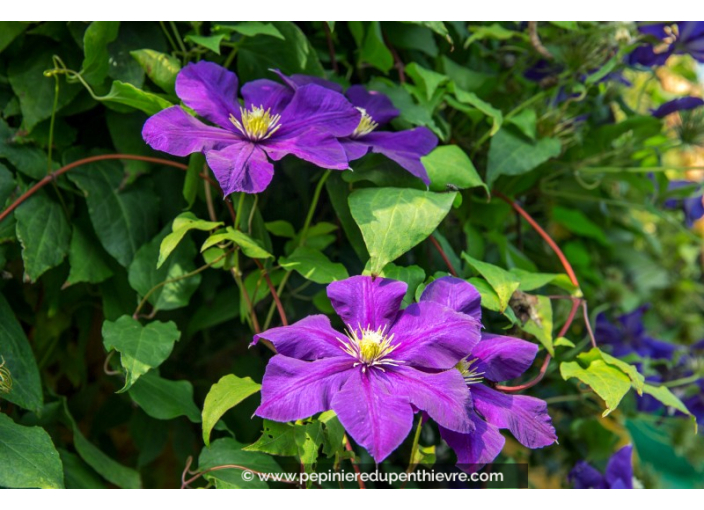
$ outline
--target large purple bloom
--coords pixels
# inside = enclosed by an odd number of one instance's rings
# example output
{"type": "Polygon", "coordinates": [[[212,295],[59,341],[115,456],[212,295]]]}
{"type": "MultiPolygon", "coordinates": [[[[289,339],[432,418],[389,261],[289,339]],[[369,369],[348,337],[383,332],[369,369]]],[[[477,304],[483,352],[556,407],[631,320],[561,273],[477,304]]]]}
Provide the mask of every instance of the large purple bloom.
{"type": "MultiPolygon", "coordinates": [[[[701,219],[704,215],[704,196],[700,190],[692,196],[680,200],[676,199],[667,199],[664,204],[666,208],[676,208],[681,207],[684,212],[686,225],[691,228],[697,220],[701,219]]],[[[695,182],[684,180],[671,181],[668,186],[668,191],[699,184],[695,182]]]]}
{"type": "Polygon", "coordinates": [[[639,25],[638,29],[641,33],[658,40],[636,48],[629,56],[630,63],[648,66],[663,65],[672,54],[689,54],[698,61],[704,62],[704,21],[680,21],[653,24],[647,23],[639,25]]]}
{"type": "MultiPolygon", "coordinates": [[[[440,424],[441,436],[456,453],[459,465],[466,470],[473,471],[494,460],[502,449],[505,441],[499,429],[509,429],[519,442],[530,449],[540,448],[554,443],[557,439],[545,402],[534,397],[519,395],[509,395],[493,389],[490,385],[480,384],[484,379],[488,382],[500,382],[520,377],[532,364],[539,348],[535,344],[515,338],[490,334],[482,334],[481,340],[470,350],[471,354],[463,359],[458,367],[470,389],[472,400],[467,402],[468,413],[475,426],[475,431],[468,433],[448,429],[440,424]]],[[[438,303],[481,322],[480,293],[470,284],[458,278],[445,277],[436,280],[427,286],[421,297],[421,303],[438,303]]]]}
{"type": "Polygon", "coordinates": [[[610,345],[612,349],[612,354],[617,357],[623,357],[634,353],[643,358],[662,359],[671,360],[673,355],[680,347],[676,345],[654,339],[647,334],[643,322],[643,316],[649,305],[644,305],[629,313],[619,316],[614,323],[610,322],[604,313],[600,313],[596,319],[595,335],[600,344],[610,345]]]}
{"type": "Polygon", "coordinates": [[[633,489],[632,446],[629,445],[622,448],[611,457],[607,465],[604,475],[584,461],[580,461],[570,472],[567,479],[574,484],[574,489],[633,489]]]}
{"type": "Polygon", "coordinates": [[[360,113],[343,96],[313,83],[301,87],[293,93],[285,86],[266,80],[251,81],[242,87],[243,107],[237,99],[238,80],[235,74],[214,63],[202,61],[185,67],[177,75],[176,92],[185,105],[216,126],[206,125],[190,115],[180,106],[170,107],[149,118],[143,128],[143,138],[152,148],[177,156],[185,156],[195,152],[203,152],[225,195],[238,191],[257,193],[263,191],[271,181],[274,169],[272,161],[277,161],[290,154],[324,168],[342,170],[349,168],[345,150],[336,138],[352,134],[360,121],[360,113]]]}
{"type": "MultiPolygon", "coordinates": [[[[339,139],[350,161],[358,159],[370,152],[382,154],[395,162],[428,185],[430,180],[426,170],[420,158],[430,153],[438,145],[438,139],[428,128],[420,127],[409,130],[397,132],[377,131],[378,127],[385,124],[398,117],[399,113],[387,96],[377,91],[367,91],[362,85],[353,85],[345,93],[348,100],[360,111],[362,116],[354,132],[339,139]]],[[[301,75],[286,76],[279,72],[282,79],[294,90],[311,83],[312,77],[301,75]]],[[[312,82],[340,92],[342,88],[337,84],[317,78],[312,82]]]]}
{"type": "Polygon", "coordinates": [[[704,105],[704,100],[698,97],[691,96],[687,96],[672,100],[661,105],[650,113],[657,118],[663,118],[673,113],[680,111],[692,110],[701,106],[704,105]]]}
{"type": "Polygon", "coordinates": [[[462,375],[453,368],[479,340],[481,324],[476,319],[435,302],[420,302],[399,310],[408,285],[388,279],[358,276],[329,284],[327,292],[334,308],[348,328],[344,334],[332,329],[329,319],[323,315],[310,316],[292,325],[271,329],[254,337],[255,344],[261,337],[272,342],[279,353],[269,361],[262,383],[262,401],[255,414],[267,419],[283,422],[306,418],[322,411],[333,409],[347,432],[379,463],[399,446],[411,430],[414,412],[421,409],[445,429],[459,433],[470,433],[475,426],[466,411],[470,397],[462,375]]]}

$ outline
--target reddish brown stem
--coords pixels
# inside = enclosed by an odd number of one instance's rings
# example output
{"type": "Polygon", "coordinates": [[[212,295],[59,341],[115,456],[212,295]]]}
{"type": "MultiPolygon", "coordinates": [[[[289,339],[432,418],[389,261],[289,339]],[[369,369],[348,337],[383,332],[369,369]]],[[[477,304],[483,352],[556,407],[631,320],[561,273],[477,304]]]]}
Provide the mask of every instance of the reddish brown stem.
{"type": "MultiPolygon", "coordinates": [[[[192,461],[192,457],[189,457],[185,468],[182,474],[182,482],[181,489],[186,489],[192,483],[205,474],[215,471],[227,469],[237,469],[250,472],[259,475],[267,475],[265,473],[258,471],[239,465],[231,464],[216,466],[196,473],[193,477],[186,479],[186,474],[191,473],[190,468],[192,461]]],[[[281,480],[276,480],[282,483],[295,484],[295,481],[281,480]]]]}
{"type": "Polygon", "coordinates": [[[339,71],[338,65],[336,59],[334,45],[330,28],[327,21],[323,21],[323,26],[326,37],[328,49],[330,57],[331,62],[331,66],[336,75],[339,71]]]}
{"type": "Polygon", "coordinates": [[[366,489],[364,482],[361,478],[360,474],[360,470],[354,458],[355,453],[346,434],[345,434],[343,439],[344,441],[345,447],[348,452],[352,453],[353,457],[350,458],[350,461],[357,476],[356,476],[360,489],[366,489]]]}
{"type": "MultiPolygon", "coordinates": [[[[0,223],[13,211],[26,200],[42,188],[53,181],[59,176],[71,170],[83,165],[100,161],[120,159],[127,160],[135,160],[153,163],[178,168],[184,171],[188,169],[187,165],[169,160],[145,156],[125,154],[107,154],[80,159],[67,165],[49,174],[36,183],[16,200],[6,209],[0,215],[0,223]]],[[[201,174],[201,178],[207,181],[212,185],[218,185],[208,177],[201,174]]]]}
{"type": "Polygon", "coordinates": [[[271,295],[274,300],[283,326],[288,326],[287,318],[282,303],[278,294],[273,284],[265,267],[258,260],[254,259],[256,264],[262,273],[269,288],[271,295]]]}
{"type": "Polygon", "coordinates": [[[445,252],[442,247],[436,239],[432,235],[428,238],[437,250],[447,266],[449,271],[452,275],[456,277],[457,273],[451,263],[445,252]]]}

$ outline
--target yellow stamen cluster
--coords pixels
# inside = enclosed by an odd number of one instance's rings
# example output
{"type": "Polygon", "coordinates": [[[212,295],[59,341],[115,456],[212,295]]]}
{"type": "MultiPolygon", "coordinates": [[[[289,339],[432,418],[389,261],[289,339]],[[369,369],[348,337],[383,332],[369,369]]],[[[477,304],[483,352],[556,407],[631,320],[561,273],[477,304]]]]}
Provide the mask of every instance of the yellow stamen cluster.
{"type": "Polygon", "coordinates": [[[241,122],[231,113],[229,119],[238,130],[249,139],[253,141],[257,141],[266,139],[273,135],[281,126],[279,123],[280,119],[280,114],[272,115],[269,109],[264,110],[263,106],[257,107],[253,105],[250,111],[240,107],[241,117],[241,122]]]}
{"type": "Polygon", "coordinates": [[[397,344],[392,344],[394,335],[386,336],[386,326],[374,330],[368,327],[366,328],[359,327],[356,329],[349,326],[346,332],[347,339],[340,341],[345,352],[358,360],[353,366],[363,365],[363,371],[372,366],[376,366],[383,371],[379,365],[398,365],[398,361],[386,357],[397,348],[397,344]]]}
{"type": "Polygon", "coordinates": [[[483,379],[484,372],[478,372],[476,367],[472,367],[478,360],[475,358],[471,359],[464,359],[459,362],[456,367],[460,372],[464,378],[465,382],[469,385],[481,382],[483,379]]]}
{"type": "Polygon", "coordinates": [[[664,27],[664,31],[666,36],[662,39],[663,43],[653,48],[653,52],[657,54],[663,53],[669,50],[670,46],[676,42],[680,34],[679,31],[679,26],[675,24],[664,27]]]}
{"type": "Polygon", "coordinates": [[[370,133],[378,127],[378,123],[368,114],[364,108],[356,107],[362,114],[360,121],[357,127],[352,134],[352,138],[356,138],[370,133]]]}

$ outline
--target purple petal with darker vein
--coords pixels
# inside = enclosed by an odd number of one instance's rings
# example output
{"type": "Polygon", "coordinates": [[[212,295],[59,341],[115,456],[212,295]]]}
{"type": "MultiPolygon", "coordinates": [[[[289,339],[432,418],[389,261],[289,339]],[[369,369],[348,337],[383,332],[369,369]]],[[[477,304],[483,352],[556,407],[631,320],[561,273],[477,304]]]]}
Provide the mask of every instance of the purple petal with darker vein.
{"type": "Polygon", "coordinates": [[[401,365],[386,370],[392,393],[400,395],[406,395],[410,398],[410,402],[417,408],[424,411],[441,426],[460,433],[468,433],[474,431],[474,423],[469,419],[467,408],[471,406],[469,390],[459,370],[452,370],[436,373],[425,373],[410,367],[401,365]]]}
{"type": "Polygon", "coordinates": [[[408,397],[390,392],[388,383],[385,379],[386,375],[377,370],[368,370],[364,372],[359,368],[352,372],[342,390],[333,398],[332,407],[344,428],[358,444],[366,448],[377,463],[381,462],[401,444],[410,432],[413,424],[413,412],[408,397]]]}
{"type": "Polygon", "coordinates": [[[597,470],[587,463],[583,461],[579,461],[568,475],[568,480],[573,483],[575,489],[603,489],[607,488],[603,476],[597,470]]]}
{"type": "Polygon", "coordinates": [[[338,140],[330,134],[311,128],[306,131],[300,131],[281,136],[275,135],[258,143],[264,149],[271,159],[277,161],[288,155],[292,155],[326,169],[344,170],[350,168],[346,152],[338,140]]]}
{"type": "Polygon", "coordinates": [[[476,367],[476,371],[483,374],[486,379],[496,382],[506,381],[520,376],[531,366],[538,351],[537,345],[527,341],[511,337],[484,333],[480,341],[472,351],[472,357],[479,359],[476,367]]]}
{"type": "Polygon", "coordinates": [[[278,354],[269,360],[262,382],[261,393],[262,397],[261,404],[255,412],[256,416],[281,422],[303,419],[320,412],[330,410],[335,396],[350,376],[357,372],[352,366],[354,361],[351,357],[323,359],[311,362],[303,361],[278,354]]]}
{"type": "Polygon", "coordinates": [[[315,84],[310,84],[297,89],[291,101],[281,114],[281,129],[276,133],[276,137],[290,137],[313,128],[324,132],[335,137],[343,137],[351,135],[358,125],[361,118],[361,113],[349,103],[343,95],[315,84]]]}
{"type": "Polygon", "coordinates": [[[192,153],[210,149],[217,149],[238,142],[238,138],[232,133],[223,129],[206,125],[187,113],[179,106],[173,106],[154,115],[147,120],[142,131],[143,140],[154,149],[176,156],[186,156],[192,153]]]}
{"type": "Polygon", "coordinates": [[[430,180],[426,170],[419,158],[430,153],[437,145],[438,139],[431,131],[424,127],[419,127],[411,130],[396,132],[372,132],[356,140],[368,144],[373,152],[382,154],[395,162],[415,176],[421,179],[424,183],[429,184],[430,180]]]}
{"type": "Polygon", "coordinates": [[[238,141],[223,149],[206,151],[206,159],[221,187],[225,196],[235,192],[258,193],[264,190],[272,180],[274,171],[273,165],[267,158],[265,153],[255,144],[247,141],[238,141]]]}
{"type": "Polygon", "coordinates": [[[620,482],[621,488],[628,489],[633,489],[632,446],[629,445],[622,448],[611,457],[606,467],[605,476],[606,481],[615,489],[614,485],[620,482]]]}
{"type": "Polygon", "coordinates": [[[402,311],[390,331],[394,336],[394,343],[398,345],[391,355],[392,359],[401,360],[407,365],[429,369],[445,370],[453,367],[461,360],[469,355],[480,339],[480,323],[470,316],[456,312],[442,305],[431,302],[422,302],[410,305],[402,311]]]}
{"type": "Polygon", "coordinates": [[[278,75],[293,91],[300,87],[310,84],[315,84],[337,92],[341,93],[343,89],[342,86],[334,82],[319,77],[307,75],[296,74],[288,76],[277,69],[272,69],[272,71],[278,75]]]}
{"type": "Polygon", "coordinates": [[[505,443],[505,439],[496,427],[480,419],[474,412],[470,410],[470,418],[476,427],[473,433],[463,434],[439,427],[440,435],[455,452],[457,459],[457,465],[462,469],[468,472],[476,472],[485,465],[492,462],[500,453],[505,443]]]}
{"type": "Polygon", "coordinates": [[[365,156],[371,149],[371,147],[362,141],[347,137],[339,139],[339,140],[345,151],[349,161],[353,161],[361,158],[365,156]]]}
{"type": "Polygon", "coordinates": [[[244,105],[245,109],[250,109],[253,107],[263,107],[265,110],[270,109],[273,115],[280,114],[291,100],[293,96],[293,92],[286,86],[267,79],[259,79],[244,84],[241,92],[244,99],[244,105]]]}
{"type": "Polygon", "coordinates": [[[270,329],[254,336],[252,345],[256,344],[261,338],[271,341],[279,354],[302,360],[312,360],[340,356],[348,356],[341,348],[340,338],[345,339],[344,335],[334,330],[331,326],[328,317],[324,315],[312,315],[288,326],[279,327],[270,329]]]}
{"type": "Polygon", "coordinates": [[[238,81],[237,76],[223,67],[211,62],[203,61],[189,64],[181,70],[177,76],[175,88],[178,96],[186,105],[196,111],[198,115],[224,128],[234,130],[234,126],[229,119],[230,114],[234,114],[239,119],[239,103],[237,99],[238,81]]]}
{"type": "Polygon", "coordinates": [[[367,91],[365,87],[361,85],[354,85],[349,88],[345,94],[352,104],[356,107],[363,108],[366,112],[378,124],[385,124],[398,117],[400,113],[394,106],[390,99],[383,93],[376,91],[367,91]]]}
{"type": "Polygon", "coordinates": [[[484,418],[487,422],[503,429],[508,428],[519,442],[529,448],[540,448],[554,443],[557,439],[550,417],[547,411],[547,404],[542,400],[533,397],[508,395],[479,384],[471,387],[475,408],[484,418]]]}
{"type": "Polygon", "coordinates": [[[407,290],[407,283],[378,277],[373,279],[369,276],[355,276],[344,280],[330,283],[327,288],[327,294],[333,307],[345,324],[354,328],[360,327],[376,330],[382,327],[389,327],[396,317],[400,309],[401,303],[407,290]]]}
{"type": "Polygon", "coordinates": [[[446,276],[435,280],[428,285],[424,290],[419,301],[432,301],[448,307],[458,312],[464,313],[473,317],[478,321],[481,321],[481,296],[474,286],[462,279],[450,276],[446,276]]]}

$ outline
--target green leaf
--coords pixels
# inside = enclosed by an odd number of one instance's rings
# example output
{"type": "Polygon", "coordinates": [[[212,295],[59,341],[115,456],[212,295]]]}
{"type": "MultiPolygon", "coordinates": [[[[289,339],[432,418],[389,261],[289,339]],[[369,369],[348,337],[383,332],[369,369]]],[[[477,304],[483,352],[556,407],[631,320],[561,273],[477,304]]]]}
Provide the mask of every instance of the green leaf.
{"type": "Polygon", "coordinates": [[[371,21],[368,26],[366,32],[363,42],[359,50],[359,61],[357,65],[367,63],[385,73],[391,70],[394,64],[393,55],[384,43],[380,21],[371,21]]]}
{"type": "Polygon", "coordinates": [[[302,246],[295,249],[289,257],[279,257],[279,264],[288,271],[295,270],[305,278],[314,282],[322,284],[327,284],[337,280],[341,280],[350,277],[344,265],[330,261],[322,252],[305,246],[302,246]]]}
{"type": "Polygon", "coordinates": [[[242,449],[246,451],[257,451],[280,456],[293,456],[297,455],[298,451],[294,437],[294,427],[286,423],[276,422],[264,419],[262,436],[253,444],[242,449]]]}
{"type": "Polygon", "coordinates": [[[91,85],[96,86],[101,84],[106,78],[110,69],[108,48],[108,44],[114,41],[117,37],[120,25],[120,21],[93,21],[84,32],[83,43],[85,57],[83,62],[81,74],[86,81],[91,85]]]}
{"type": "Polygon", "coordinates": [[[44,193],[40,193],[33,196],[18,207],[14,214],[17,221],[17,236],[22,245],[22,256],[25,266],[25,271],[31,280],[36,281],[46,270],[61,264],[68,252],[71,234],[71,230],[61,206],[52,200],[44,193]]]}
{"type": "Polygon", "coordinates": [[[30,26],[26,23],[13,21],[0,21],[0,53],[18,36],[26,30],[30,26]]]}
{"type": "Polygon", "coordinates": [[[578,22],[576,21],[548,21],[548,23],[561,28],[572,31],[572,30],[576,30],[580,27],[578,27],[578,22]]]}
{"type": "Polygon", "coordinates": [[[601,416],[606,416],[615,409],[631,387],[631,381],[628,376],[615,366],[608,364],[601,358],[600,353],[591,351],[587,353],[583,353],[578,356],[576,361],[560,363],[560,372],[563,379],[567,380],[574,377],[590,387],[598,395],[603,399],[606,405],[606,409],[601,416]]]}
{"type": "Polygon", "coordinates": [[[85,438],[69,414],[69,418],[72,423],[74,444],[77,451],[83,460],[106,480],[115,485],[124,489],[137,489],[141,488],[141,482],[139,472],[118,463],[104,453],[85,438]]]}
{"type": "MultiPolygon", "coordinates": [[[[425,279],[425,271],[420,267],[416,265],[406,266],[399,266],[389,262],[382,270],[378,276],[404,282],[409,286],[403,300],[403,305],[407,306],[412,303],[418,287],[425,279]]],[[[362,274],[371,274],[367,266],[362,274]]]]}
{"type": "Polygon", "coordinates": [[[155,94],[141,90],[130,83],[124,83],[116,79],[112,84],[111,88],[107,95],[97,98],[100,100],[109,103],[114,103],[130,107],[141,111],[149,115],[153,115],[174,105],[172,103],[155,94]]]}
{"type": "MultiPolygon", "coordinates": [[[[645,377],[639,373],[636,367],[620,360],[602,351],[597,349],[602,359],[608,364],[617,367],[631,379],[631,383],[633,387],[639,395],[642,395],[644,388],[645,377]]],[[[592,349],[593,352],[596,349],[592,349]]]]}
{"type": "Polygon", "coordinates": [[[493,137],[500,129],[503,123],[503,115],[501,111],[495,108],[490,104],[479,98],[476,94],[462,90],[453,83],[451,87],[456,99],[461,103],[477,109],[492,120],[492,127],[490,133],[493,137]]]}
{"type": "Polygon", "coordinates": [[[77,224],[74,224],[69,250],[69,256],[70,272],[67,280],[67,284],[73,284],[81,282],[95,283],[99,283],[111,277],[113,273],[109,266],[108,256],[102,248],[99,241],[93,232],[88,228],[85,229],[77,224]]]}
{"type": "Polygon", "coordinates": [[[194,230],[206,231],[213,230],[223,225],[223,222],[216,222],[201,220],[196,217],[192,212],[186,212],[177,216],[172,223],[172,233],[168,234],[162,241],[159,250],[159,255],[157,263],[157,270],[161,267],[165,261],[176,248],[185,235],[190,230],[194,230]]]}
{"type": "Polygon", "coordinates": [[[410,189],[378,188],[357,190],[350,195],[349,200],[351,214],[361,231],[371,258],[370,271],[374,274],[378,274],[386,264],[395,260],[432,234],[449,211],[457,193],[433,193],[410,189]]]}
{"type": "Polygon", "coordinates": [[[469,30],[473,33],[465,42],[465,49],[473,42],[477,40],[490,39],[500,40],[502,41],[521,36],[522,34],[518,32],[506,29],[497,23],[494,23],[490,25],[470,25],[469,30]]]}
{"type": "Polygon", "coordinates": [[[530,296],[534,301],[530,307],[530,313],[528,321],[521,325],[522,329],[535,336],[540,341],[550,354],[554,356],[553,339],[553,321],[552,304],[550,298],[546,296],[530,296]]]}
{"type": "Polygon", "coordinates": [[[483,277],[487,280],[498,296],[500,307],[500,311],[504,311],[508,305],[509,300],[520,284],[519,280],[514,275],[500,267],[484,262],[474,258],[463,252],[460,256],[468,263],[483,277]]]}
{"type": "Polygon", "coordinates": [[[295,424],[294,429],[294,441],[296,445],[299,459],[306,473],[314,472],[321,445],[325,442],[322,425],[318,420],[313,422],[302,425],[295,424]]]}
{"type": "Polygon", "coordinates": [[[264,23],[256,21],[246,21],[231,25],[226,25],[218,24],[214,26],[214,30],[219,31],[235,32],[248,37],[253,37],[259,35],[265,35],[277,38],[282,40],[286,39],[275,26],[270,23],[264,23]]]}
{"type": "Polygon", "coordinates": [[[666,406],[671,407],[689,416],[692,416],[692,414],[677,396],[676,396],[665,386],[654,386],[647,384],[643,384],[643,393],[651,396],[659,401],[666,406]]]}
{"type": "MultiPolygon", "coordinates": [[[[281,473],[281,468],[273,458],[266,454],[244,450],[242,444],[231,438],[222,438],[213,442],[209,448],[205,448],[201,451],[198,464],[199,472],[218,466],[229,465],[237,465],[254,471],[266,473],[281,473]]],[[[211,471],[204,475],[205,479],[215,484],[217,489],[248,489],[267,488],[267,483],[254,476],[251,481],[242,476],[243,470],[236,468],[232,469],[223,469],[211,471]]]]}
{"type": "Polygon", "coordinates": [[[344,441],[345,431],[334,411],[330,410],[321,414],[318,419],[323,425],[323,434],[324,436],[323,451],[327,458],[334,458],[337,453],[341,452],[344,448],[344,441]]]}
{"type": "Polygon", "coordinates": [[[551,138],[544,138],[534,142],[525,139],[520,135],[515,134],[504,127],[492,138],[489,150],[486,180],[490,187],[498,177],[504,175],[516,176],[521,175],[530,171],[551,158],[559,155],[561,151],[561,144],[559,140],[551,138]]]}
{"type": "Polygon", "coordinates": [[[131,51],[130,54],[138,63],[152,81],[165,92],[169,94],[175,94],[175,83],[177,75],[181,68],[179,60],[170,55],[150,49],[142,49],[131,51]]]}
{"type": "Polygon", "coordinates": [[[446,39],[448,43],[453,44],[452,38],[447,28],[443,22],[439,21],[410,21],[406,22],[420,25],[428,28],[445,39],[446,39]]]}
{"type": "Polygon", "coordinates": [[[190,209],[193,205],[198,195],[198,190],[201,186],[201,182],[200,174],[204,167],[205,163],[205,156],[201,153],[195,153],[190,156],[183,188],[183,196],[187,203],[187,208],[190,209]]]}
{"type": "Polygon", "coordinates": [[[16,188],[16,184],[14,180],[13,175],[7,168],[4,164],[0,164],[0,208],[5,204],[7,200],[16,188]]]}
{"type": "Polygon", "coordinates": [[[156,309],[169,310],[187,306],[191,297],[198,287],[201,280],[201,274],[187,275],[195,270],[194,260],[197,254],[196,248],[192,239],[188,238],[179,244],[165,263],[157,269],[157,261],[160,256],[160,247],[166,237],[166,228],[151,241],[140,248],[129,267],[128,275],[130,284],[142,297],[149,296],[148,300],[156,309]]]}
{"type": "Polygon", "coordinates": [[[67,489],[106,489],[105,485],[100,477],[77,455],[70,453],[65,450],[60,449],[58,450],[64,470],[64,481],[67,489]]]}
{"type": "Polygon", "coordinates": [[[266,258],[273,257],[270,253],[263,248],[259,242],[248,235],[231,227],[227,227],[224,232],[219,232],[212,235],[207,239],[201,248],[201,253],[208,248],[224,241],[231,241],[240,247],[243,253],[250,258],[262,259],[266,258]]]}
{"type": "Polygon", "coordinates": [[[248,397],[260,390],[261,385],[253,381],[250,377],[240,378],[231,374],[223,377],[215,384],[211,388],[206,397],[204,402],[202,414],[203,434],[203,439],[206,446],[210,446],[210,436],[212,429],[225,413],[248,397]]]}
{"type": "Polygon", "coordinates": [[[164,323],[156,321],[143,326],[139,322],[128,316],[122,316],[116,322],[105,321],[102,329],[103,343],[107,351],[115,350],[120,353],[122,366],[126,372],[125,385],[118,393],[128,390],[139,378],[153,368],[157,367],[166,360],[171,353],[175,342],[180,338],[180,333],[173,322],[164,323]]]}
{"type": "Polygon", "coordinates": [[[536,140],[537,122],[537,115],[534,109],[525,109],[512,117],[507,121],[515,126],[526,136],[532,140],[536,140]]]}
{"type": "Polygon", "coordinates": [[[279,237],[292,238],[296,236],[295,230],[291,223],[283,220],[274,221],[265,223],[265,227],[271,234],[279,237]]]}
{"type": "Polygon", "coordinates": [[[446,145],[435,148],[430,154],[421,158],[423,165],[426,169],[431,181],[430,189],[433,191],[447,191],[449,186],[464,189],[476,187],[484,187],[488,194],[488,189],[479,176],[472,162],[464,151],[456,145],[446,145]]]}
{"type": "Polygon", "coordinates": [[[112,161],[103,161],[85,165],[68,173],[69,179],[75,183],[85,195],[92,224],[97,235],[106,251],[122,265],[127,267],[140,247],[155,234],[158,211],[158,201],[152,190],[140,183],[135,183],[121,190],[123,175],[119,163],[112,161]]]}
{"type": "Polygon", "coordinates": [[[26,427],[14,423],[10,417],[4,414],[0,414],[0,486],[7,488],[34,488],[53,489],[64,488],[64,477],[63,468],[60,458],[48,433],[40,427],[26,427]]]}
{"type": "Polygon", "coordinates": [[[185,40],[192,42],[207,49],[216,53],[216,54],[220,55],[220,45],[222,41],[226,36],[226,34],[221,33],[208,36],[190,34],[185,37],[185,40]]]}
{"type": "Polygon", "coordinates": [[[438,88],[449,80],[447,76],[425,68],[419,65],[415,62],[412,62],[405,67],[406,73],[411,77],[416,85],[424,92],[426,101],[430,101],[438,88]]]}
{"type": "MultiPolygon", "coordinates": [[[[24,142],[16,131],[12,130],[6,122],[0,118],[0,158],[5,158],[19,171],[35,180],[39,180],[45,177],[47,173],[47,154],[41,149],[24,142]]],[[[3,200],[0,204],[5,204],[3,200]]]]}
{"type": "Polygon", "coordinates": [[[128,391],[131,397],[149,416],[161,420],[170,420],[180,416],[186,416],[191,422],[196,423],[201,421],[200,413],[193,400],[193,387],[191,383],[185,380],[174,381],[163,379],[153,372],[149,372],[141,377],[128,391]]]}
{"type": "Polygon", "coordinates": [[[555,206],[552,211],[552,217],[555,222],[561,225],[571,232],[580,236],[594,239],[604,246],[609,246],[609,242],[603,232],[602,228],[593,222],[585,215],[581,211],[574,209],[570,209],[559,206],[555,206]]]}
{"type": "MultiPolygon", "coordinates": [[[[4,367],[12,381],[9,393],[0,392],[0,397],[19,406],[32,411],[38,412],[43,405],[43,396],[39,370],[33,352],[22,328],[4,296],[0,293],[0,364],[4,363],[4,367]]],[[[7,389],[7,380],[4,385],[7,389]]]]}

